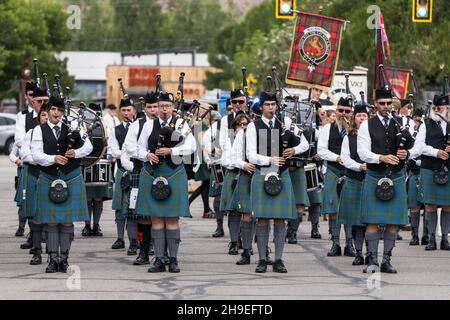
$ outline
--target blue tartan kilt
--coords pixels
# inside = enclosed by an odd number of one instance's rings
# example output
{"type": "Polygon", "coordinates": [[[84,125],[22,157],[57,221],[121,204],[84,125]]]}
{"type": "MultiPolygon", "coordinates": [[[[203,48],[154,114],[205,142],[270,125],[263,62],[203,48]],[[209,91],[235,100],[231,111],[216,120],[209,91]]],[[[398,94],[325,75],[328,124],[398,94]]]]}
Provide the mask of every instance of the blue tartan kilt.
{"type": "Polygon", "coordinates": [[[209,196],[212,197],[220,196],[221,195],[222,187],[221,185],[217,185],[215,180],[215,176],[211,169],[210,176],[210,183],[209,196]]]}
{"type": "Polygon", "coordinates": [[[346,177],[341,193],[338,209],[338,224],[341,224],[357,226],[365,226],[361,221],[362,214],[361,210],[362,186],[362,181],[346,177]]]}
{"type": "Polygon", "coordinates": [[[118,168],[116,172],[114,187],[113,197],[112,202],[112,209],[115,210],[122,210],[122,201],[123,193],[124,193],[121,187],[121,183],[122,177],[125,172],[125,170],[118,168]]]}
{"type": "Polygon", "coordinates": [[[247,213],[252,213],[251,200],[251,192],[250,187],[252,176],[249,174],[241,171],[237,183],[236,187],[232,194],[230,208],[238,212],[247,213]]]}
{"type": "Polygon", "coordinates": [[[223,184],[222,186],[220,204],[220,211],[229,211],[233,210],[232,205],[232,201],[231,203],[233,192],[233,183],[237,175],[238,174],[230,170],[227,170],[225,175],[223,184]]]}
{"type": "Polygon", "coordinates": [[[441,206],[450,206],[450,171],[448,174],[449,178],[449,182],[445,185],[439,185],[434,182],[433,179],[434,172],[432,170],[421,168],[420,173],[420,184],[419,188],[420,192],[419,198],[423,204],[429,204],[441,206]]]}
{"type": "Polygon", "coordinates": [[[272,219],[276,218],[287,219],[294,219],[297,217],[295,201],[295,197],[290,176],[288,170],[284,170],[281,175],[282,183],[282,192],[276,196],[268,195],[264,190],[264,179],[265,177],[258,168],[253,175],[251,183],[251,197],[252,209],[256,218],[263,218],[272,219]]]}
{"type": "Polygon", "coordinates": [[[108,183],[108,185],[100,186],[86,186],[86,191],[87,199],[93,199],[100,198],[104,201],[111,200],[113,197],[113,183],[111,182],[112,183],[108,183]]]}
{"type": "Polygon", "coordinates": [[[83,177],[80,168],[78,168],[66,175],[61,173],[59,176],[52,176],[42,172],[41,173],[37,183],[37,207],[35,220],[42,223],[65,223],[81,221],[88,221],[89,217],[87,205],[86,189],[83,177]],[[67,182],[69,190],[69,196],[66,202],[59,204],[53,203],[49,198],[49,191],[51,183],[57,179],[61,179],[67,182]]]}
{"type": "MultiPolygon", "coordinates": [[[[122,168],[118,168],[116,174],[114,188],[114,194],[112,204],[112,209],[119,213],[121,217],[129,219],[134,219],[134,220],[138,218],[134,209],[129,209],[129,204],[131,188],[135,186],[138,187],[138,182],[132,181],[130,188],[126,190],[122,190],[121,185],[121,181],[123,176],[125,172],[122,168]]],[[[136,178],[137,174],[131,174],[132,180],[137,180],[136,178]]]]}
{"type": "Polygon", "coordinates": [[[323,188],[319,188],[313,191],[309,191],[307,192],[308,194],[309,206],[316,205],[321,205],[323,201],[323,188]]]}
{"type": "Polygon", "coordinates": [[[174,218],[175,217],[185,217],[189,216],[188,187],[188,178],[184,166],[180,165],[174,169],[164,163],[154,168],[148,163],[145,164],[141,171],[139,182],[139,191],[137,199],[136,210],[137,215],[148,217],[174,218]],[[164,177],[168,180],[171,191],[169,198],[161,201],[154,199],[151,195],[151,190],[154,179],[161,176],[164,177]]]}
{"type": "Polygon", "coordinates": [[[307,186],[306,177],[305,175],[304,168],[296,168],[292,170],[290,169],[289,168],[289,173],[293,187],[296,203],[298,205],[302,205],[306,207],[310,206],[310,203],[307,190],[307,186]]]}
{"type": "Polygon", "coordinates": [[[408,208],[414,208],[419,207],[421,203],[419,199],[419,194],[418,187],[420,176],[416,174],[411,173],[408,180],[408,208]]]}
{"type": "Polygon", "coordinates": [[[25,179],[25,190],[26,188],[25,195],[24,194],[25,199],[22,204],[22,209],[24,217],[28,218],[32,218],[35,216],[37,207],[37,184],[38,178],[30,174],[28,174],[25,179]]]}
{"type": "Polygon", "coordinates": [[[323,204],[321,214],[336,214],[338,210],[339,201],[339,197],[337,191],[337,187],[339,176],[339,171],[335,168],[329,165],[328,164],[324,180],[323,200],[323,204]]]}
{"type": "Polygon", "coordinates": [[[362,222],[366,224],[373,224],[386,225],[390,224],[395,225],[406,225],[408,222],[408,211],[405,175],[404,170],[390,176],[394,183],[395,195],[393,199],[389,201],[384,201],[376,199],[376,187],[379,179],[385,177],[387,174],[381,174],[368,169],[363,185],[362,198],[362,222]]]}
{"type": "Polygon", "coordinates": [[[16,202],[17,206],[21,206],[22,205],[23,197],[23,192],[25,185],[25,179],[28,173],[27,166],[23,164],[23,167],[18,167],[17,172],[18,176],[18,180],[17,187],[15,193],[14,201],[16,202]]]}

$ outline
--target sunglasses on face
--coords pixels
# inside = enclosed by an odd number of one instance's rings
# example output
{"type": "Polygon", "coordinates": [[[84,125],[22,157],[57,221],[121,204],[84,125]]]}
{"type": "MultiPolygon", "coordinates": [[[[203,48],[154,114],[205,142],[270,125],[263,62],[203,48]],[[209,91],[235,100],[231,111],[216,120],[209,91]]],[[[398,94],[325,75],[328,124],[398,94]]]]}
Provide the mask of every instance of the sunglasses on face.
{"type": "Polygon", "coordinates": [[[445,110],[445,107],[439,106],[434,106],[431,108],[435,111],[438,111],[445,110]]]}
{"type": "Polygon", "coordinates": [[[238,124],[238,125],[242,127],[243,126],[247,126],[248,124],[248,122],[242,122],[238,124]]]}
{"type": "Polygon", "coordinates": [[[381,106],[388,106],[392,105],[392,101],[387,101],[389,102],[379,102],[377,103],[381,106]]]}
{"type": "Polygon", "coordinates": [[[231,100],[232,104],[240,104],[241,105],[245,103],[245,101],[243,100],[232,100],[232,102],[231,100]]]}
{"type": "Polygon", "coordinates": [[[344,113],[348,114],[352,112],[351,110],[339,109],[335,110],[340,113],[344,113]]]}

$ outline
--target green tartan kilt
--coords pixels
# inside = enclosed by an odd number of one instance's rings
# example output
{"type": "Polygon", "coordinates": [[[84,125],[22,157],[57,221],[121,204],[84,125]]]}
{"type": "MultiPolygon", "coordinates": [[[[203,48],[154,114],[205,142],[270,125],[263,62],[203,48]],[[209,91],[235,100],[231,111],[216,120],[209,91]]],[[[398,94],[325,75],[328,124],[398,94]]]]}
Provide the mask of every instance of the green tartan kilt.
{"type": "Polygon", "coordinates": [[[244,213],[252,213],[251,200],[251,193],[250,187],[252,176],[249,174],[241,171],[237,183],[236,187],[232,194],[231,203],[230,208],[233,210],[244,213]]]}
{"type": "Polygon", "coordinates": [[[116,174],[114,188],[114,194],[112,204],[112,209],[118,212],[120,216],[129,219],[138,219],[135,209],[129,209],[130,192],[132,187],[138,187],[139,182],[139,173],[132,173],[131,178],[132,180],[130,185],[130,189],[126,190],[122,190],[121,186],[121,182],[123,175],[126,172],[122,169],[118,167],[116,174]]]}
{"type": "Polygon", "coordinates": [[[411,173],[411,174],[408,181],[408,208],[415,208],[419,206],[420,204],[418,188],[417,186],[419,181],[419,175],[411,173]]]}
{"type": "Polygon", "coordinates": [[[112,201],[112,209],[115,210],[122,210],[122,200],[124,192],[121,187],[121,183],[122,177],[125,172],[122,168],[118,168],[116,172],[114,187],[114,189],[112,201]]]}
{"type": "Polygon", "coordinates": [[[174,169],[164,163],[154,168],[148,163],[146,163],[141,171],[139,183],[139,190],[136,207],[136,211],[139,216],[146,216],[168,218],[181,217],[185,217],[189,216],[188,187],[188,178],[184,166],[181,165],[174,169]],[[151,190],[154,179],[161,176],[167,178],[168,180],[171,191],[169,198],[161,201],[154,199],[151,195],[151,190]]]}
{"type": "Polygon", "coordinates": [[[292,170],[290,169],[289,168],[289,173],[293,187],[296,203],[298,205],[302,205],[306,207],[310,206],[310,203],[307,190],[307,186],[306,177],[305,175],[304,168],[296,168],[292,170]]]}
{"type": "Polygon", "coordinates": [[[308,191],[309,206],[314,205],[321,205],[323,201],[323,189],[321,188],[319,188],[313,191],[308,191]]]}
{"type": "Polygon", "coordinates": [[[18,180],[17,187],[15,193],[14,201],[17,203],[17,207],[22,205],[23,197],[23,190],[25,186],[25,179],[28,173],[27,166],[25,165],[22,167],[18,167],[17,172],[18,176],[18,180]]]}
{"type": "Polygon", "coordinates": [[[295,202],[295,197],[290,176],[288,170],[284,170],[281,175],[282,183],[282,192],[276,196],[269,196],[264,190],[264,176],[258,168],[253,175],[251,183],[251,193],[252,209],[256,218],[263,218],[272,219],[276,218],[287,219],[295,219],[297,216],[295,202]]]}
{"type": "Polygon", "coordinates": [[[22,210],[25,218],[32,218],[35,216],[37,207],[37,184],[38,178],[30,174],[27,174],[25,181],[26,190],[25,195],[25,199],[22,204],[22,210]]]}
{"type": "Polygon", "coordinates": [[[37,208],[35,220],[42,223],[66,223],[80,221],[88,221],[89,217],[87,205],[86,190],[84,180],[79,167],[66,175],[61,173],[59,176],[52,176],[42,172],[41,173],[37,183],[37,208]],[[66,202],[59,204],[53,203],[49,198],[49,191],[51,183],[58,178],[66,181],[69,189],[69,196],[66,202]]]}
{"type": "Polygon", "coordinates": [[[337,191],[337,187],[339,176],[338,170],[328,164],[324,180],[323,200],[323,204],[321,214],[336,214],[338,210],[339,201],[339,197],[337,191]]]}
{"type": "Polygon", "coordinates": [[[423,204],[429,204],[441,206],[446,206],[450,205],[450,171],[448,174],[449,178],[449,182],[445,185],[439,185],[433,182],[433,177],[434,173],[432,170],[421,168],[420,173],[420,184],[419,188],[420,192],[419,198],[423,204]]]}
{"type": "Polygon", "coordinates": [[[210,174],[210,183],[209,196],[212,197],[220,196],[221,195],[222,187],[221,185],[216,185],[215,176],[211,169],[210,174]]]}
{"type": "Polygon", "coordinates": [[[338,224],[341,224],[357,226],[365,226],[361,221],[362,212],[361,211],[362,185],[362,181],[346,177],[341,194],[339,202],[338,211],[338,224]]]}
{"type": "Polygon", "coordinates": [[[202,163],[199,167],[199,169],[194,174],[194,180],[197,181],[202,181],[210,179],[210,172],[208,169],[207,165],[204,163],[202,163]]]}
{"type": "Polygon", "coordinates": [[[108,185],[100,186],[86,186],[86,191],[87,199],[93,199],[100,198],[104,201],[113,199],[113,183],[111,182],[112,183],[108,183],[108,185]]]}
{"type": "Polygon", "coordinates": [[[406,225],[408,222],[408,213],[405,176],[404,170],[392,175],[391,178],[394,183],[395,195],[393,199],[389,201],[384,201],[376,199],[376,187],[379,179],[385,177],[387,174],[381,174],[368,169],[363,185],[362,198],[362,222],[366,224],[375,224],[386,225],[390,224],[395,225],[406,225]]]}
{"type": "Polygon", "coordinates": [[[233,210],[231,207],[231,203],[233,192],[233,182],[235,179],[237,175],[238,174],[230,170],[227,170],[224,179],[224,181],[222,186],[220,204],[220,211],[228,211],[233,210]]]}

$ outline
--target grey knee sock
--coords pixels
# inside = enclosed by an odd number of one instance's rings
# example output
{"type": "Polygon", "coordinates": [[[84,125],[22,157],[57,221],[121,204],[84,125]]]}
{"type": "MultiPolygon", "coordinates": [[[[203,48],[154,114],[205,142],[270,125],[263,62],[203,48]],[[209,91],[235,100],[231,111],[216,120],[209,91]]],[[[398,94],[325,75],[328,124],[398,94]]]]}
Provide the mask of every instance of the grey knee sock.
{"type": "Polygon", "coordinates": [[[286,229],[283,222],[283,224],[274,224],[274,229],[275,249],[275,260],[280,260],[282,257],[283,252],[284,248],[286,233],[286,229]]]}
{"type": "Polygon", "coordinates": [[[126,218],[122,216],[119,210],[116,210],[115,217],[116,227],[117,231],[117,235],[119,239],[124,239],[124,235],[126,220],[126,218]]]}
{"type": "Polygon", "coordinates": [[[152,229],[151,234],[152,232],[152,237],[154,246],[155,256],[160,259],[162,260],[164,258],[165,244],[165,229],[160,229],[158,230],[152,229]]]}
{"type": "Polygon", "coordinates": [[[74,225],[68,226],[59,225],[60,239],[60,249],[61,253],[60,255],[62,259],[67,259],[74,236],[74,225]]]}
{"type": "Polygon", "coordinates": [[[216,214],[216,220],[218,229],[219,228],[223,228],[223,224],[224,212],[222,211],[220,211],[220,197],[215,197],[213,203],[213,208],[216,214]]]}
{"type": "Polygon", "coordinates": [[[418,212],[412,212],[411,211],[410,216],[411,227],[416,229],[418,232],[420,221],[420,213],[418,212]]]}
{"type": "Polygon", "coordinates": [[[366,236],[368,247],[368,251],[375,257],[377,256],[379,243],[380,239],[380,234],[379,232],[371,233],[367,233],[366,231],[366,236]]]}
{"type": "Polygon", "coordinates": [[[252,232],[253,222],[251,221],[241,221],[241,230],[243,249],[245,249],[250,250],[252,247],[252,232]]]}
{"type": "Polygon", "coordinates": [[[103,201],[94,201],[93,204],[93,220],[94,224],[99,224],[99,223],[103,209],[103,201]]]}
{"type": "Polygon", "coordinates": [[[351,245],[352,243],[353,238],[352,231],[352,225],[344,225],[344,228],[346,240],[346,245],[351,245]]]}
{"type": "Polygon", "coordinates": [[[88,211],[89,215],[89,220],[84,222],[88,223],[86,224],[91,224],[92,217],[93,213],[93,199],[89,199],[87,202],[88,211]]]}
{"type": "Polygon", "coordinates": [[[355,228],[355,248],[357,251],[358,252],[362,252],[362,250],[364,242],[365,231],[365,227],[358,226],[353,228],[355,228]]]}
{"type": "Polygon", "coordinates": [[[335,219],[330,219],[329,217],[329,226],[331,230],[332,238],[332,242],[335,243],[339,244],[340,233],[341,225],[339,224],[337,224],[337,220],[335,219]]]}
{"type": "Polygon", "coordinates": [[[47,248],[51,259],[52,259],[56,258],[59,254],[58,255],[59,239],[59,230],[57,225],[55,226],[48,226],[47,224],[46,228],[47,236],[47,248]]]}
{"type": "Polygon", "coordinates": [[[238,242],[239,232],[240,227],[241,215],[233,216],[235,215],[229,215],[228,218],[228,224],[230,235],[231,242],[238,242]]]}
{"type": "Polygon", "coordinates": [[[320,206],[318,205],[313,205],[308,208],[309,214],[309,219],[311,222],[311,224],[314,224],[319,222],[320,216],[320,206]]]}
{"type": "Polygon", "coordinates": [[[437,212],[435,211],[433,212],[426,212],[426,217],[428,232],[430,236],[430,237],[434,238],[435,233],[436,235],[437,219],[437,212]]]}
{"type": "Polygon", "coordinates": [[[298,215],[296,219],[291,219],[290,222],[290,228],[293,232],[297,233],[299,227],[301,222],[302,222],[302,214],[301,212],[297,212],[297,216],[298,215]]]}
{"type": "Polygon", "coordinates": [[[444,211],[442,209],[441,214],[441,218],[440,223],[442,234],[442,239],[448,239],[448,235],[450,228],[450,212],[444,211]]]}
{"type": "Polygon", "coordinates": [[[423,236],[427,236],[428,234],[428,229],[426,216],[426,212],[424,210],[423,215],[423,236]]]}
{"type": "Polygon", "coordinates": [[[180,240],[180,229],[176,229],[178,230],[166,230],[166,234],[167,244],[169,252],[169,256],[173,258],[177,258],[180,240]]]}
{"type": "Polygon", "coordinates": [[[133,239],[136,240],[137,238],[137,221],[132,219],[127,219],[127,232],[130,243],[133,239]]]}
{"type": "Polygon", "coordinates": [[[397,232],[393,233],[385,231],[384,236],[384,246],[383,255],[390,254],[395,245],[395,242],[397,238],[397,232]]]}
{"type": "Polygon", "coordinates": [[[43,228],[42,224],[37,224],[33,223],[31,224],[32,230],[32,236],[33,248],[37,249],[42,250],[42,242],[43,228]]]}
{"type": "Polygon", "coordinates": [[[262,226],[257,224],[256,227],[257,247],[258,247],[259,259],[262,260],[266,260],[266,253],[268,245],[269,235],[268,229],[266,225],[262,226]]]}

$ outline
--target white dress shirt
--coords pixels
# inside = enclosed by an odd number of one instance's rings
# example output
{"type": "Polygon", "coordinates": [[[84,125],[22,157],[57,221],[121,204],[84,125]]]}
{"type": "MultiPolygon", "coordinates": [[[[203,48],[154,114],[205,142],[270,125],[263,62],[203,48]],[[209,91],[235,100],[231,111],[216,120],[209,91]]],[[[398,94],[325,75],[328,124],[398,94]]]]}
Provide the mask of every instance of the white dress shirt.
{"type": "Polygon", "coordinates": [[[117,126],[122,123],[121,122],[118,117],[114,116],[112,116],[108,113],[106,111],[106,114],[102,117],[102,121],[105,127],[106,132],[110,135],[116,126],[117,126]]]}
{"type": "Polygon", "coordinates": [[[13,145],[13,147],[9,155],[9,158],[11,162],[15,163],[19,159],[19,149],[20,149],[16,143],[16,141],[13,145]]]}
{"type": "MultiPolygon", "coordinates": [[[[55,164],[55,155],[49,155],[44,153],[44,148],[43,144],[42,131],[40,126],[38,126],[34,129],[33,138],[31,144],[31,149],[33,161],[37,164],[43,166],[50,166],[55,164]]],[[[90,139],[85,139],[83,146],[75,150],[75,159],[86,157],[92,152],[93,148],[90,139]]],[[[54,135],[55,133],[53,127],[57,126],[61,129],[62,125],[63,125],[61,121],[55,125],[48,121],[47,123],[50,127],[54,135]]],[[[76,120],[71,122],[71,127],[75,129],[77,126],[76,120]]],[[[82,127],[80,130],[80,136],[84,136],[84,131],[82,127]]]]}
{"type": "MultiPolygon", "coordinates": [[[[20,148],[22,146],[22,142],[25,137],[26,133],[26,114],[18,113],[17,115],[15,129],[15,133],[14,140],[17,145],[20,148]]],[[[31,113],[32,111],[33,115],[33,118],[35,118],[39,115],[33,110],[35,109],[29,108],[29,112],[31,113]]]]}
{"type": "MultiPolygon", "coordinates": [[[[437,158],[438,156],[438,152],[440,149],[433,148],[432,146],[426,144],[426,127],[425,123],[423,123],[420,128],[418,134],[417,133],[415,144],[412,151],[410,151],[411,155],[411,157],[415,156],[416,157],[419,155],[423,155],[437,158]]],[[[447,127],[447,123],[443,121],[440,121],[444,134],[446,133],[447,127]]]]}
{"type": "MultiPolygon", "coordinates": [[[[123,145],[122,150],[123,151],[127,153],[127,157],[126,155],[125,160],[126,162],[126,158],[131,159],[131,158],[138,159],[138,150],[137,146],[139,129],[139,121],[141,120],[136,120],[131,124],[129,128],[123,145]]],[[[146,122],[144,125],[149,122],[150,122],[154,121],[147,116],[146,117],[146,122]]],[[[122,158],[121,157],[121,162],[123,162],[122,158]]]]}
{"type": "Polygon", "coordinates": [[[317,148],[317,152],[321,159],[331,162],[337,162],[337,160],[340,155],[333,152],[329,150],[329,138],[331,126],[331,124],[327,124],[319,130],[318,144],[317,148]]]}
{"type": "MultiPolygon", "coordinates": [[[[361,124],[361,125],[358,131],[357,142],[357,146],[358,154],[361,160],[367,163],[380,164],[380,154],[372,153],[371,148],[372,144],[368,126],[368,119],[361,124]]],[[[383,118],[377,111],[377,117],[384,126],[383,118]]]]}
{"type": "Polygon", "coordinates": [[[360,166],[361,164],[352,159],[350,149],[348,136],[347,134],[344,138],[342,145],[341,152],[340,156],[343,162],[344,167],[351,170],[356,172],[360,172],[360,166]]]}
{"type": "MultiPolygon", "coordinates": [[[[120,148],[119,143],[116,137],[116,133],[115,130],[112,130],[109,135],[108,140],[107,153],[114,159],[120,159],[122,151],[120,148]]],[[[126,130],[126,126],[127,122],[123,122],[122,124],[126,130]]],[[[130,126],[131,128],[131,123],[130,126]]]]}
{"type": "Polygon", "coordinates": [[[32,135],[34,138],[34,128],[33,130],[29,130],[26,134],[24,139],[23,140],[22,147],[20,148],[19,155],[23,162],[28,163],[33,165],[37,165],[37,164],[33,159],[32,153],[31,150],[31,143],[32,135]]]}

